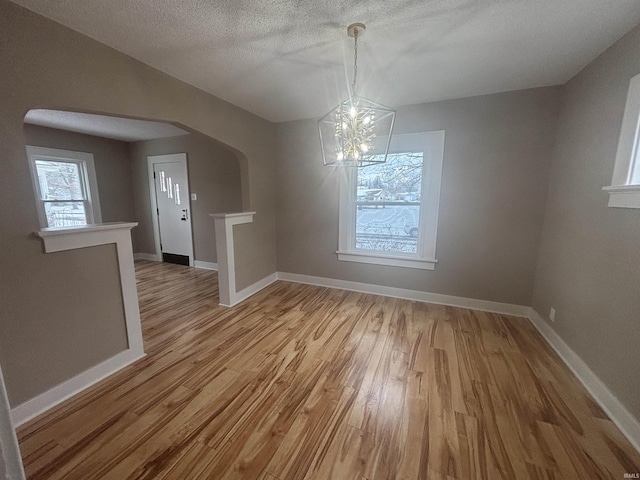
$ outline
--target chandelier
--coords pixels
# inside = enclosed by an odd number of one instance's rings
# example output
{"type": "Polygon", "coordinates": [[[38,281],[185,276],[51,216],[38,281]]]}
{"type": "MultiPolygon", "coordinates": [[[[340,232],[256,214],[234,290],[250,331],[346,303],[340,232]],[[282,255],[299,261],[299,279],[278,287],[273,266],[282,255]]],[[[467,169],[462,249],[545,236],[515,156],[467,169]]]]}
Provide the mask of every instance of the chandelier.
{"type": "Polygon", "coordinates": [[[331,166],[352,166],[359,167],[382,163],[386,162],[396,111],[380,104],[359,96],[356,92],[358,47],[358,38],[362,36],[365,31],[365,25],[361,23],[354,23],[348,27],[347,34],[354,39],[354,66],[353,79],[349,98],[340,103],[318,121],[318,126],[324,165],[331,166]]]}

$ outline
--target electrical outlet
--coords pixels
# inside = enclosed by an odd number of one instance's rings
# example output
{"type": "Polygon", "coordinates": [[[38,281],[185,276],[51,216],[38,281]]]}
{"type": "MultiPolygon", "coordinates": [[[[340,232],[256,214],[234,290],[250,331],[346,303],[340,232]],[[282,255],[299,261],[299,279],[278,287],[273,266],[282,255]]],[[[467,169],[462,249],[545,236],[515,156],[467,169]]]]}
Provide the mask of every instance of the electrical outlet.
{"type": "Polygon", "coordinates": [[[551,307],[550,310],[549,319],[553,322],[555,322],[555,318],[556,312],[555,308],[551,307]]]}
{"type": "Polygon", "coordinates": [[[192,201],[196,201],[197,199],[197,194],[195,193],[191,193],[191,195],[190,196],[192,201]]]}

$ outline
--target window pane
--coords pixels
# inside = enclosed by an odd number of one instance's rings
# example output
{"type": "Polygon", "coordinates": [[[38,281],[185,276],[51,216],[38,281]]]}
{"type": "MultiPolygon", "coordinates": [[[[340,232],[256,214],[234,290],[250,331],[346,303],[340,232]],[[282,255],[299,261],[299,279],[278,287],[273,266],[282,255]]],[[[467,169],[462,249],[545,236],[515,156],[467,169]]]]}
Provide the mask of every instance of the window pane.
{"type": "Polygon", "coordinates": [[[75,201],[71,202],[45,202],[44,204],[48,227],[62,227],[82,225],[86,225],[87,221],[84,202],[80,201],[75,201]]]}
{"type": "Polygon", "coordinates": [[[164,171],[160,171],[160,175],[161,189],[162,192],[166,192],[167,190],[166,182],[165,173],[164,171]]]}
{"type": "Polygon", "coordinates": [[[84,195],[78,163],[53,161],[36,160],[35,163],[37,171],[41,194],[43,200],[84,200],[84,195]]]}
{"type": "Polygon", "coordinates": [[[418,244],[423,157],[421,153],[388,154],[387,163],[358,168],[357,173],[356,230],[355,248],[360,249],[392,253],[416,254],[418,244]]]}
{"type": "Polygon", "coordinates": [[[635,158],[632,158],[631,165],[630,180],[629,185],[640,185],[640,127],[636,135],[637,139],[636,141],[636,145],[634,149],[634,154],[635,158]]]}

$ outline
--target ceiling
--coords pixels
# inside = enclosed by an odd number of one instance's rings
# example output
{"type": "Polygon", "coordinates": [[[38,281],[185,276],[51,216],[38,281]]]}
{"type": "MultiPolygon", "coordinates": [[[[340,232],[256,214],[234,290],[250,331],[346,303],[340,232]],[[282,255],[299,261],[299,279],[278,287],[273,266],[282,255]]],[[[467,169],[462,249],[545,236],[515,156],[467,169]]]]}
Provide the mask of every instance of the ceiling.
{"type": "Polygon", "coordinates": [[[42,109],[31,109],[24,118],[25,123],[107,138],[128,142],[149,140],[188,134],[188,132],[170,124],[160,122],[140,120],[83,113],[42,109]]]}
{"type": "Polygon", "coordinates": [[[352,73],[353,41],[345,35],[348,23],[364,22],[368,29],[359,43],[359,93],[380,103],[395,106],[542,86],[563,84],[640,21],[640,0],[187,0],[12,0],[186,82],[274,122],[321,116],[346,95],[352,73]]]}

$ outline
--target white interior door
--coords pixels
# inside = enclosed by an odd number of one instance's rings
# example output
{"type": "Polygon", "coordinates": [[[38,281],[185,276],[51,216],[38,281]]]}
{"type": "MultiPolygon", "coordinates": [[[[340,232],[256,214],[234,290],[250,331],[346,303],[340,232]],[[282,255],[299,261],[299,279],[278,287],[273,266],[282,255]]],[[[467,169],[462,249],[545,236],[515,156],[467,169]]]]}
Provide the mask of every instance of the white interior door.
{"type": "Polygon", "coordinates": [[[163,260],[187,265],[193,265],[193,251],[190,204],[186,158],[186,153],[148,157],[153,172],[155,192],[155,203],[157,222],[157,240],[163,260]]]}

